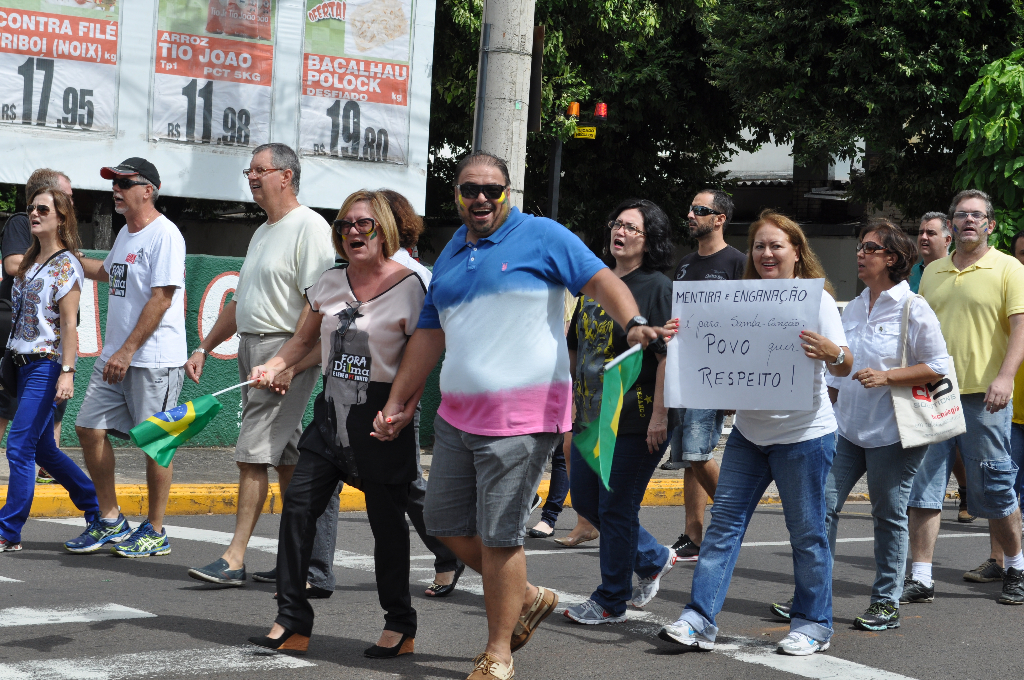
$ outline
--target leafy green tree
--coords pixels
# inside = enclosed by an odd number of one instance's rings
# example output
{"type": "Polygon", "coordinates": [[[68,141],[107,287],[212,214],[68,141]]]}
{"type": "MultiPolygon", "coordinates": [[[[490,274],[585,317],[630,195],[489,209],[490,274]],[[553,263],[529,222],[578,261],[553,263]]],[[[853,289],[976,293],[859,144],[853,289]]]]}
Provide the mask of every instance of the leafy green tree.
{"type": "Polygon", "coordinates": [[[957,159],[956,187],[960,189],[977,188],[984,190],[993,198],[997,225],[990,241],[998,248],[1009,252],[1011,236],[1024,228],[1024,139],[1019,138],[1024,129],[1021,110],[1024,103],[1024,49],[1019,50],[980,69],[980,78],[970,88],[959,109],[968,114],[954,125],[954,136],[966,142],[966,148],[957,159]]]}
{"type": "Polygon", "coordinates": [[[1014,0],[844,0],[840,2],[808,2],[804,0],[707,0],[704,25],[713,53],[711,60],[713,79],[732,94],[744,123],[755,131],[757,141],[779,140],[795,143],[800,162],[822,158],[849,159],[858,156],[857,140],[865,140],[875,155],[869,170],[854,183],[854,198],[871,203],[892,202],[909,218],[948,205],[955,170],[954,159],[964,146],[954,140],[952,125],[959,117],[958,106],[982,66],[1011,52],[1023,26],[1014,0]]]}

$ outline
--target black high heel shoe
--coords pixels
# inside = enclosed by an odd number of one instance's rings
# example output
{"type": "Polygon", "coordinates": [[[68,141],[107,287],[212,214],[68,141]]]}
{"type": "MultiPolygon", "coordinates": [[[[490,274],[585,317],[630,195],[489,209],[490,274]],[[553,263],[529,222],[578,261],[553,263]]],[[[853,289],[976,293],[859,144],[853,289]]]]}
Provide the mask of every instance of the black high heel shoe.
{"type": "Polygon", "coordinates": [[[375,644],[364,651],[364,655],[369,658],[375,658],[379,659],[388,658],[393,658],[402,655],[414,653],[414,637],[412,636],[403,634],[401,639],[394,647],[382,647],[375,644]]]}
{"type": "Polygon", "coordinates": [[[452,582],[444,585],[433,583],[425,590],[429,597],[446,597],[454,591],[460,578],[466,567],[465,564],[460,564],[455,571],[452,582]]]}
{"type": "Polygon", "coordinates": [[[272,638],[264,636],[254,637],[248,638],[249,642],[254,645],[260,647],[292,654],[306,654],[310,638],[307,636],[296,634],[286,629],[284,633],[278,638],[272,638]]]}

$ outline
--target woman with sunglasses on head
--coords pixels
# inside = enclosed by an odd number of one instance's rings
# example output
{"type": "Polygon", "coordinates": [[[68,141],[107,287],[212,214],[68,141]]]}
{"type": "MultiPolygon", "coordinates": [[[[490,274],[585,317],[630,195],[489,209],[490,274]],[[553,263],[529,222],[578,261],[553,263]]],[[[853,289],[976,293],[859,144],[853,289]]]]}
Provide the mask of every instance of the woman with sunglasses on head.
{"type": "Polygon", "coordinates": [[[68,492],[76,507],[84,512],[88,528],[82,536],[66,543],[71,552],[101,521],[95,487],[87,475],[59,449],[52,432],[56,404],[73,398],[75,365],[77,356],[77,314],[84,275],[80,262],[73,254],[80,248],[76,217],[71,199],[60,190],[43,189],[33,194],[27,207],[32,241],[21,262],[12,289],[12,331],[7,345],[16,370],[18,406],[9,431],[6,453],[11,471],[6,502],[0,510],[0,552],[21,550],[21,531],[28,516],[34,495],[36,462],[44,467],[68,492]]]}
{"type": "MultiPolygon", "coordinates": [[[[317,523],[341,480],[364,491],[368,518],[375,541],[374,560],[379,601],[385,612],[384,630],[375,645],[364,651],[369,658],[387,658],[413,652],[417,623],[409,592],[410,544],[406,518],[409,486],[417,477],[414,429],[405,427],[395,439],[385,442],[371,437],[373,418],[385,405],[409,337],[415,330],[426,293],[424,284],[412,271],[389,258],[399,246],[399,236],[392,210],[382,192],[358,191],[346,199],[334,224],[333,241],[337,252],[349,265],[328,270],[305,294],[312,310],[304,324],[270,361],[253,369],[251,377],[259,380],[257,388],[268,388],[277,373],[300,360],[321,340],[325,389],[314,402],[314,417],[299,441],[300,456],[284,499],[278,551],[278,616],[268,636],[249,638],[257,646],[297,653],[305,653],[312,630],[313,612],[304,591],[317,523]]],[[[395,419],[411,420],[419,398],[418,393],[395,419]]]]}
{"type": "MultiPolygon", "coordinates": [[[[907,507],[914,477],[928,447],[902,448],[889,387],[918,385],[937,382],[948,370],[950,359],[937,317],[923,298],[915,295],[910,307],[906,335],[908,367],[901,368],[901,318],[911,292],[906,280],[918,253],[912,239],[887,219],[876,219],[863,228],[857,250],[858,276],[867,288],[845,307],[842,317],[843,328],[855,359],[850,377],[831,380],[832,387],[838,388],[837,417],[839,434],[834,461],[826,482],[827,524],[830,551],[834,559],[839,515],[852,488],[866,474],[872,510],[876,572],[868,610],[854,621],[855,628],[877,631],[900,627],[899,608],[909,541],[907,507]]],[[[774,605],[771,610],[778,615],[788,619],[789,605],[774,605]]]]}
{"type": "MultiPolygon", "coordinates": [[[[824,380],[826,372],[836,377],[849,375],[853,361],[827,278],[820,300],[816,331],[793,332],[807,357],[815,361],[812,410],[803,411],[738,410],[733,429],[726,444],[710,521],[693,578],[691,600],[675,623],[660,630],[659,637],[667,642],[712,650],[718,630],[715,620],[722,608],[745,531],[760,498],[773,480],[777,485],[792,546],[796,592],[789,634],[778,645],[781,653],[803,656],[827,649],[832,632],[832,562],[825,529],[826,521],[825,484],[835,453],[837,425],[824,380]]],[[[749,229],[745,279],[825,279],[825,272],[798,224],[782,215],[765,210],[749,229]]]]}
{"type": "MultiPolygon", "coordinates": [[[[583,625],[624,622],[628,603],[641,608],[652,600],[659,589],[661,577],[673,567],[676,556],[640,525],[639,509],[649,481],[666,448],[669,435],[663,395],[666,347],[660,340],[644,349],[641,370],[635,384],[624,392],[608,490],[573,442],[571,451],[570,488],[574,509],[600,532],[600,584],[587,601],[565,609],[565,617],[583,625]],[[633,573],[639,580],[634,588],[633,573]]],[[[671,225],[666,214],[652,201],[633,199],[622,202],[610,215],[604,243],[605,262],[630,290],[644,319],[639,322],[663,327],[670,320],[672,283],[660,270],[668,267],[672,252],[671,225]]],[[[570,363],[574,370],[573,391],[575,411],[574,439],[600,416],[604,365],[627,350],[626,331],[611,319],[594,298],[584,296],[567,335],[570,363]]]]}

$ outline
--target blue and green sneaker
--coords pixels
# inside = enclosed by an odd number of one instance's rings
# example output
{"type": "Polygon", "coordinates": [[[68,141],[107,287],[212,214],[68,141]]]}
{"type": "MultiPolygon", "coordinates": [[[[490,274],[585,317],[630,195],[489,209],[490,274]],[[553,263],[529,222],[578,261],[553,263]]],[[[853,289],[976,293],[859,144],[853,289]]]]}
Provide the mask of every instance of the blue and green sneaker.
{"type": "Polygon", "coordinates": [[[139,525],[133,533],[121,543],[110,550],[115,556],[129,558],[164,555],[169,554],[171,550],[165,529],[161,534],[156,532],[148,519],[139,525]]]}
{"type": "Polygon", "coordinates": [[[107,543],[119,543],[131,534],[130,526],[122,513],[112,522],[98,519],[88,524],[85,532],[76,538],[64,543],[65,549],[69,552],[79,554],[86,554],[99,551],[107,543]]]}

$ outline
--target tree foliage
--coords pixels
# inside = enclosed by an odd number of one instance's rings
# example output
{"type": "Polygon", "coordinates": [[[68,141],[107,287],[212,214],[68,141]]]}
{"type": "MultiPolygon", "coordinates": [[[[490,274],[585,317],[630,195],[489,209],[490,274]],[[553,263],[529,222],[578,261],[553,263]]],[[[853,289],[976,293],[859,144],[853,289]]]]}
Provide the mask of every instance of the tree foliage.
{"type": "Polygon", "coordinates": [[[731,93],[744,123],[754,130],[760,143],[772,138],[795,143],[800,162],[823,158],[848,159],[858,156],[857,140],[865,140],[876,156],[870,169],[854,183],[854,198],[871,203],[893,202],[907,217],[946,206],[953,183],[954,159],[964,146],[954,140],[952,126],[959,117],[959,105],[982,65],[1011,53],[1022,25],[1013,0],[841,0],[837,2],[808,2],[804,0],[708,0],[704,24],[710,43],[712,73],[716,83],[731,93]]]}
{"type": "Polygon", "coordinates": [[[957,159],[956,185],[958,189],[978,188],[984,190],[993,198],[997,225],[991,243],[1008,252],[1012,236],[1024,227],[1024,139],[1019,138],[1024,129],[1021,110],[1024,105],[1024,49],[1018,49],[1009,56],[995,61],[980,70],[980,78],[971,86],[961,104],[960,111],[968,114],[954,125],[954,135],[966,143],[966,148],[957,159]]]}
{"type": "MultiPolygon", "coordinates": [[[[694,0],[537,0],[535,22],[545,26],[543,128],[528,139],[524,205],[528,212],[547,213],[548,166],[551,143],[557,137],[564,141],[558,220],[594,241],[601,235],[606,214],[622,199],[636,196],[651,199],[664,208],[678,228],[685,224],[686,209],[696,188],[724,181],[713,169],[729,158],[732,146],[742,146],[739,120],[727,95],[709,82],[704,38],[699,29],[700,9],[694,0]],[[577,121],[565,118],[569,102],[580,101],[583,115],[578,124],[587,125],[596,102],[608,103],[608,121],[600,126],[595,140],[573,139],[577,121]]],[[[450,188],[455,159],[469,149],[472,131],[481,9],[481,0],[441,0],[437,10],[430,139],[431,166],[428,176],[428,215],[455,215],[450,188]]]]}

